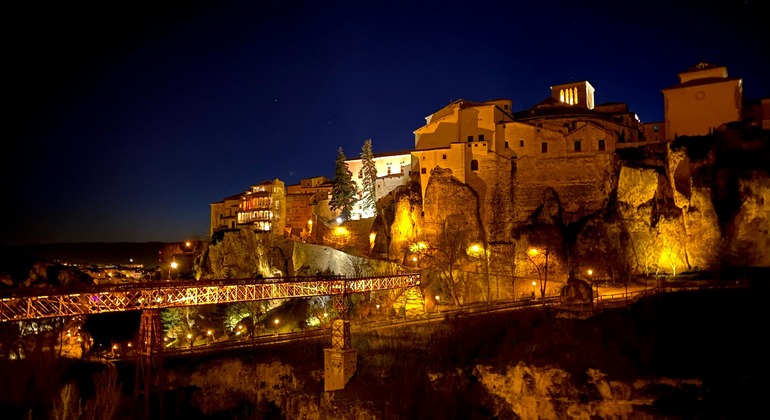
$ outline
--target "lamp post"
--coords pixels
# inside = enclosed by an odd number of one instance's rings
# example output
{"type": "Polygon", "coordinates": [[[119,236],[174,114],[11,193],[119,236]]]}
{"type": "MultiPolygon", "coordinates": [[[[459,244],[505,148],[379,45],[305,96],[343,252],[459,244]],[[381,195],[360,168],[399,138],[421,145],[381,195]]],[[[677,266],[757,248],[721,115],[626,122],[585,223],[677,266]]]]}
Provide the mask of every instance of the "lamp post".
{"type": "Polygon", "coordinates": [[[536,281],[532,281],[532,299],[534,300],[536,296],[535,289],[536,291],[536,281]]]}
{"type": "Polygon", "coordinates": [[[192,353],[193,349],[193,343],[194,343],[192,334],[190,333],[189,332],[186,336],[186,337],[188,340],[190,346],[190,350],[192,353]]]}
{"type": "Polygon", "coordinates": [[[274,321],[274,336],[277,336],[277,329],[280,321],[277,317],[274,321]]]}

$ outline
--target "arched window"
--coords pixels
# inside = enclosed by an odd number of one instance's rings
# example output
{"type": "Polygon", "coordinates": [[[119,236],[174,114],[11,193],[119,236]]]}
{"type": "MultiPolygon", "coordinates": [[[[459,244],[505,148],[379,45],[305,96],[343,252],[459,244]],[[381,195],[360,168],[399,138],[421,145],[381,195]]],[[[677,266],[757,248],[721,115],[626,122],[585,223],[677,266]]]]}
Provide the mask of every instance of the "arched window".
{"type": "Polygon", "coordinates": [[[560,100],[561,102],[565,102],[565,94],[564,89],[561,89],[560,92],[560,100]]]}
{"type": "Polygon", "coordinates": [[[471,163],[471,171],[478,171],[478,161],[476,160],[472,160],[471,163]]]}
{"type": "Polygon", "coordinates": [[[577,104],[578,102],[578,91],[577,87],[576,87],[572,89],[574,89],[574,103],[577,104]]]}

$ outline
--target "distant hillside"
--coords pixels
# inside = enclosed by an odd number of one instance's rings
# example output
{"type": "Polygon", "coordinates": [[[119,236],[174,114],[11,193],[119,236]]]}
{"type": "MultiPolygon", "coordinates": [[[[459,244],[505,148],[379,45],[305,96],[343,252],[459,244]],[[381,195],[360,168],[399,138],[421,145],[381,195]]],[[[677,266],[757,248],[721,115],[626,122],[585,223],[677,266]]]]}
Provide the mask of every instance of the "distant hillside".
{"type": "Polygon", "coordinates": [[[63,243],[28,245],[18,246],[14,248],[29,255],[52,261],[63,263],[86,264],[131,264],[131,260],[137,264],[142,264],[146,267],[153,267],[158,265],[159,254],[166,244],[162,242],[126,242],[108,243],[90,242],[88,243],[63,243]]]}

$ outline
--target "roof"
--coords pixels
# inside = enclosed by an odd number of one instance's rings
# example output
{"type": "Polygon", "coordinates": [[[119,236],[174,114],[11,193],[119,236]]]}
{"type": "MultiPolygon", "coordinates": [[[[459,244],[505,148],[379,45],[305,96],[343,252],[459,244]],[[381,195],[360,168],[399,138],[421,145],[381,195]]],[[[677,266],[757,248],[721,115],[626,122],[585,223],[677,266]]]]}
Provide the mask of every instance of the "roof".
{"type": "Polygon", "coordinates": [[[671,86],[667,88],[662,89],[662,91],[677,89],[710,84],[728,82],[737,81],[741,80],[740,78],[730,77],[722,78],[724,77],[709,77],[707,78],[697,79],[671,86]]]}

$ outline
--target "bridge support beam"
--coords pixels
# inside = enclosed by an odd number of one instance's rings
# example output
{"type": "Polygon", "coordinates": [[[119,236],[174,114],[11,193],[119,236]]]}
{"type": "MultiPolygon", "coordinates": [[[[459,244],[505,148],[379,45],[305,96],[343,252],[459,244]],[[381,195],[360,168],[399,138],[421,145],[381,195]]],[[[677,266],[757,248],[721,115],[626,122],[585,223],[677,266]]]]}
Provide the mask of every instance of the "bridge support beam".
{"type": "Polygon", "coordinates": [[[163,417],[163,390],[164,380],[162,355],[163,343],[163,338],[160,309],[146,309],[142,311],[137,348],[136,373],[134,387],[134,396],[138,406],[142,410],[141,415],[146,419],[163,417]],[[157,394],[156,404],[158,416],[151,416],[150,408],[153,401],[151,397],[153,393],[157,394]]]}
{"type": "Polygon", "coordinates": [[[352,348],[350,340],[350,322],[348,318],[347,303],[347,293],[333,297],[333,306],[340,316],[332,322],[332,347],[324,350],[324,391],[333,391],[343,389],[355,372],[357,367],[357,355],[356,350],[352,348]]]}

